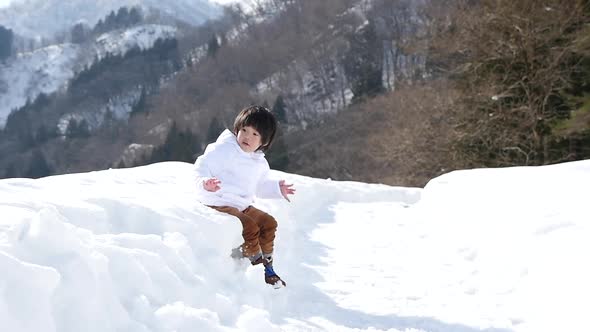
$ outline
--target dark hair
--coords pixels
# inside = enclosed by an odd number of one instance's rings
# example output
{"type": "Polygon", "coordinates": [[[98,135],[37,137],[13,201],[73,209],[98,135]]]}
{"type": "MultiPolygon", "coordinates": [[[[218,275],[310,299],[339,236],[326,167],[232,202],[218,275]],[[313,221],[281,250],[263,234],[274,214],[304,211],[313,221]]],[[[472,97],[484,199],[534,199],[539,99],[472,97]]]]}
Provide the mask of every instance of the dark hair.
{"type": "Polygon", "coordinates": [[[241,129],[248,126],[252,127],[260,133],[262,144],[258,150],[267,151],[274,139],[277,128],[277,121],[273,114],[266,108],[262,106],[250,106],[245,108],[239,113],[234,122],[234,134],[238,134],[241,129]]]}

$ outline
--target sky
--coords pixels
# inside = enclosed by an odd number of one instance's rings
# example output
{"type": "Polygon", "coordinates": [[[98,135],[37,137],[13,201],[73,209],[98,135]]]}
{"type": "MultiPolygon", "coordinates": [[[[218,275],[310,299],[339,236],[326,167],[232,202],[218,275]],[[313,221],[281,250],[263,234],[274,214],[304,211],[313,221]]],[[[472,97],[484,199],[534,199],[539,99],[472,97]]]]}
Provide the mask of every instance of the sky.
{"type": "Polygon", "coordinates": [[[590,331],[587,309],[590,295],[588,198],[590,194],[590,160],[548,166],[454,171],[431,180],[424,188],[409,188],[354,182],[340,182],[273,171],[272,176],[294,184],[297,191],[290,203],[284,200],[260,200],[254,204],[274,216],[279,224],[275,247],[275,271],[287,282],[286,288],[276,289],[264,284],[262,267],[229,257],[232,248],[242,242],[240,221],[195,202],[191,163],[167,162],[142,167],[55,176],[41,179],[0,179],[0,330],[13,332],[206,331],[402,331],[408,332],[547,331],[590,331]]]}
{"type": "Polygon", "coordinates": [[[11,0],[0,0],[0,8],[3,8],[8,6],[13,1],[11,0]]]}

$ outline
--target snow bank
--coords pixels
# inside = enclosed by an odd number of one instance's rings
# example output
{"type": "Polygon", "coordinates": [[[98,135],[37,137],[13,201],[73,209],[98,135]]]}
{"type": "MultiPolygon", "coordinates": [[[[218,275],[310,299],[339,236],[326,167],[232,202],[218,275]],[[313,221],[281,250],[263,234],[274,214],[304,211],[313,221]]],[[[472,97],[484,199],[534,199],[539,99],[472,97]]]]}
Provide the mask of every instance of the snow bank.
{"type": "Polygon", "coordinates": [[[230,249],[241,242],[241,226],[235,218],[217,212],[194,201],[190,164],[171,162],[136,168],[49,177],[40,180],[12,179],[0,180],[0,329],[8,331],[338,331],[584,331],[590,328],[584,313],[589,296],[587,265],[590,233],[584,199],[590,194],[590,160],[553,166],[453,172],[432,180],[424,189],[324,180],[277,172],[272,174],[295,184],[297,192],[291,203],[284,201],[261,201],[256,204],[279,220],[274,267],[289,286],[278,291],[264,284],[262,268],[229,258],[230,249]]]}
{"type": "Polygon", "coordinates": [[[423,282],[429,295],[443,299],[453,298],[455,312],[448,315],[459,319],[469,312],[488,315],[498,324],[512,326],[522,331],[586,331],[590,326],[583,317],[590,298],[590,266],[584,262],[589,260],[590,246],[587,240],[590,236],[588,201],[590,194],[590,160],[542,167],[521,167],[456,171],[431,180],[425,187],[421,201],[416,207],[421,229],[425,231],[416,246],[426,248],[421,254],[423,282]],[[452,283],[457,287],[444,287],[452,283]]]}

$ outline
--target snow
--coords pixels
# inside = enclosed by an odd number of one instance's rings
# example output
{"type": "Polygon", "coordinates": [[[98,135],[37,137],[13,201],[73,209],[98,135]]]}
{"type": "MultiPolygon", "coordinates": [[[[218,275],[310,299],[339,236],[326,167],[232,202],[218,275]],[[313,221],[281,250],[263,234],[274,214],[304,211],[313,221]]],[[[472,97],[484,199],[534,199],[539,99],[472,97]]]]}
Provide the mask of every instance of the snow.
{"type": "Polygon", "coordinates": [[[210,0],[210,2],[215,3],[221,5],[228,5],[236,3],[240,3],[242,1],[240,0],[210,0]]]}
{"type": "Polygon", "coordinates": [[[175,27],[153,24],[147,24],[123,30],[119,30],[103,34],[98,37],[92,48],[94,52],[99,58],[103,58],[108,53],[115,55],[120,55],[125,53],[134,47],[138,47],[142,50],[150,49],[158,38],[164,40],[174,38],[177,30],[175,27]]]}
{"type": "Polygon", "coordinates": [[[80,0],[70,0],[66,1],[54,0],[13,0],[8,4],[0,5],[0,22],[20,35],[25,37],[38,39],[42,37],[51,38],[57,34],[69,31],[75,24],[81,21],[85,22],[92,27],[101,19],[103,19],[112,11],[116,12],[120,8],[124,6],[131,8],[135,6],[141,6],[146,14],[152,8],[194,25],[199,25],[208,19],[215,18],[221,14],[219,6],[206,0],[171,0],[167,1],[151,0],[102,0],[98,1],[80,0]]]}
{"type": "MultiPolygon", "coordinates": [[[[20,54],[16,57],[7,60],[5,64],[0,63],[0,128],[4,127],[9,114],[25,105],[27,100],[34,101],[40,93],[51,94],[65,87],[78,71],[91,64],[96,58],[101,59],[108,53],[115,55],[124,54],[132,48],[136,46],[143,50],[151,48],[157,39],[169,39],[175,36],[176,28],[162,25],[149,24],[135,27],[125,30],[119,30],[101,35],[85,49],[76,44],[65,44],[49,46],[32,52],[20,54]]],[[[128,92],[127,95],[139,95],[140,90],[128,92]]],[[[102,119],[104,111],[97,114],[102,119]]],[[[91,122],[92,125],[97,126],[96,122],[91,122]]],[[[65,115],[66,119],[72,115],[65,115]]]]}
{"type": "Polygon", "coordinates": [[[79,46],[70,44],[66,44],[58,46],[50,46],[29,53],[21,54],[4,64],[0,63],[0,128],[4,127],[7,118],[11,111],[15,110],[25,105],[27,100],[32,101],[41,93],[49,94],[55,92],[74,76],[72,66],[72,62],[76,59],[79,52],[79,46]]]}
{"type": "Polygon", "coordinates": [[[278,291],[264,284],[262,267],[229,258],[231,248],[240,243],[241,226],[236,219],[195,202],[190,163],[168,162],[143,167],[56,176],[37,180],[23,179],[0,179],[0,327],[1,331],[104,331],[429,331],[458,332],[497,331],[589,331],[590,325],[586,316],[590,297],[588,254],[590,250],[587,200],[590,194],[590,160],[548,166],[454,171],[432,180],[422,189],[319,179],[273,171],[273,176],[294,183],[298,191],[291,201],[261,200],[255,204],[279,220],[275,257],[275,269],[288,285],[278,291]]]}
{"type": "Polygon", "coordinates": [[[11,4],[12,0],[0,0],[0,8],[4,8],[9,6],[11,4]]]}

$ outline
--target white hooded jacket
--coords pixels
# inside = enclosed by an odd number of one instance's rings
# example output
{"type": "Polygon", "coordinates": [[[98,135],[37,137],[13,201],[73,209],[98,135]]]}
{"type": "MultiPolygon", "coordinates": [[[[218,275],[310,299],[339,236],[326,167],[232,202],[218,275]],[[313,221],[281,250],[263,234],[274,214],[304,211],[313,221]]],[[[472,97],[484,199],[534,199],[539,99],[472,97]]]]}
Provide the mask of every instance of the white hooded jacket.
{"type": "Polygon", "coordinates": [[[199,156],[194,165],[194,170],[197,186],[197,198],[201,203],[211,206],[231,206],[243,211],[253,203],[255,197],[264,198],[283,198],[278,181],[269,178],[270,168],[263,152],[259,151],[249,153],[242,150],[238,143],[235,135],[230,131],[226,129],[215,142],[208,145],[203,155],[199,156]],[[210,192],[204,189],[203,182],[215,176],[220,182],[220,191],[210,192]]]}

